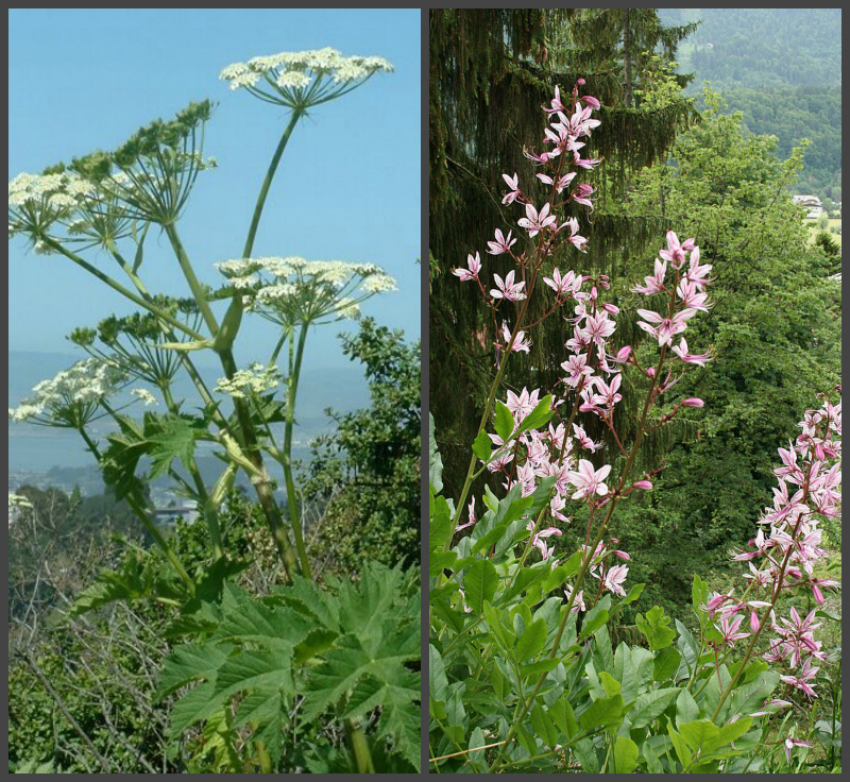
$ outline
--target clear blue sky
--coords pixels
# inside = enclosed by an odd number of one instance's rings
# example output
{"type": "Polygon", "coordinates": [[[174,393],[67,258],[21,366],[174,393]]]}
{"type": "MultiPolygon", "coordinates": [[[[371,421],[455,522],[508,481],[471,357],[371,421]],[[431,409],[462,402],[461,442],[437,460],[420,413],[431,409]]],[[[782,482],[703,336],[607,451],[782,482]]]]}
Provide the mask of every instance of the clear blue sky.
{"type": "MultiPolygon", "coordinates": [[[[217,77],[223,66],[258,55],[331,46],[348,55],[378,55],[396,65],[395,74],[380,74],[351,94],[317,109],[295,132],[273,187],[255,247],[255,255],[301,255],[309,259],[375,262],[399,280],[400,292],[371,299],[364,310],[385,325],[404,329],[411,340],[420,338],[420,267],[415,262],[421,251],[421,115],[420,12],[416,10],[147,10],[9,10],[9,175],[31,172],[98,148],[111,149],[153,118],[168,117],[191,101],[210,97],[219,104],[207,130],[205,153],[217,157],[220,168],[201,174],[180,229],[196,268],[205,282],[220,283],[212,263],[240,256],[258,188],[287,119],[286,110],[265,104],[240,91],[232,92],[217,77]]],[[[22,239],[10,243],[9,284],[9,350],[73,352],[64,338],[74,326],[91,325],[110,313],[130,311],[118,296],[62,258],[29,254],[22,239]]],[[[150,289],[185,295],[185,284],[164,237],[150,235],[143,270],[150,289]]],[[[335,335],[355,328],[351,321],[322,328],[311,337],[311,367],[331,367],[343,362],[335,335]]],[[[241,361],[265,360],[273,342],[269,324],[260,321],[245,328],[237,352],[241,361]]],[[[98,267],[112,271],[109,256],[95,256],[98,267]]]]}

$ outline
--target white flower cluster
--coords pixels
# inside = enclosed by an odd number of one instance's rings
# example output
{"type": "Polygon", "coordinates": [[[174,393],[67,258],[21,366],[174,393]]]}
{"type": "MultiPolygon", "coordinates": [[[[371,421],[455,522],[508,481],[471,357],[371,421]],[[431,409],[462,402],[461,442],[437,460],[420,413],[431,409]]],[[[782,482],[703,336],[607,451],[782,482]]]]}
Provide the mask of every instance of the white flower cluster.
{"type": "Polygon", "coordinates": [[[298,323],[313,323],[330,316],[336,319],[359,317],[359,304],[373,295],[397,290],[396,281],[376,265],[335,261],[309,261],[299,256],[290,256],[226,261],[216,264],[216,268],[237,288],[252,288],[253,300],[249,306],[275,322],[298,323]]]}
{"type": "Polygon", "coordinates": [[[241,399],[247,395],[260,394],[273,389],[280,385],[283,378],[277,366],[266,366],[256,363],[245,370],[240,370],[235,373],[232,378],[222,378],[217,381],[216,391],[241,399]]]}
{"type": "Polygon", "coordinates": [[[157,400],[154,394],[148,390],[143,388],[139,388],[131,391],[132,395],[138,398],[146,406],[154,405],[158,404],[157,400]]]}
{"type": "Polygon", "coordinates": [[[285,52],[274,55],[255,57],[244,63],[234,63],[223,69],[220,75],[221,80],[228,82],[231,90],[245,89],[259,97],[292,107],[299,106],[305,108],[318,102],[325,102],[358,85],[377,72],[393,72],[393,65],[381,57],[345,56],[333,48],[323,49],[298,52],[285,52]],[[274,89],[274,95],[264,91],[260,85],[274,89]],[[321,89],[323,84],[331,89],[321,89]]]}
{"type": "MultiPolygon", "coordinates": [[[[52,379],[41,382],[34,387],[32,396],[16,408],[9,408],[9,417],[16,422],[30,421],[48,423],[47,416],[52,413],[53,421],[69,422],[67,411],[72,408],[87,409],[91,414],[103,399],[117,392],[125,380],[125,375],[112,365],[97,359],[91,358],[79,362],[67,370],[61,372],[52,379]]],[[[81,420],[77,417],[72,420],[81,420]]]]}

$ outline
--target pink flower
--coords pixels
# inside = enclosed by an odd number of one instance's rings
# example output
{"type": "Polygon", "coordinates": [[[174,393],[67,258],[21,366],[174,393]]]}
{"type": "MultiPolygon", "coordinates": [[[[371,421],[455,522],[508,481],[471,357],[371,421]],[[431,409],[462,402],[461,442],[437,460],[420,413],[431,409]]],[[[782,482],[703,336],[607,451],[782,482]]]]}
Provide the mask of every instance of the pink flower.
{"type": "MultiPolygon", "coordinates": [[[[529,353],[531,342],[532,341],[524,339],[525,335],[525,331],[518,331],[511,348],[512,352],[522,352],[529,353]]],[[[503,321],[503,335],[506,345],[510,343],[511,336],[511,332],[506,322],[503,321]]]]}
{"type": "Polygon", "coordinates": [[[549,116],[558,112],[566,109],[560,98],[559,86],[555,86],[555,96],[551,102],[551,108],[549,108],[544,105],[542,108],[549,116]]]}
{"type": "MultiPolygon", "coordinates": [[[[590,198],[594,191],[593,187],[588,184],[580,184],[577,189],[572,195],[572,200],[575,202],[589,207],[592,212],[593,209],[593,204],[590,198]]],[[[584,161],[587,163],[593,163],[594,165],[600,161],[584,161]]],[[[583,166],[587,168],[589,166],[583,166]]]]}
{"type": "Polygon", "coordinates": [[[688,344],[683,336],[678,346],[672,346],[672,352],[678,356],[683,363],[691,363],[700,366],[705,366],[706,362],[711,360],[711,356],[708,352],[701,354],[690,354],[688,351],[688,344]]]}
{"type": "MultiPolygon", "coordinates": [[[[587,239],[577,233],[579,229],[579,224],[576,218],[570,218],[557,228],[559,232],[567,226],[570,230],[570,236],[567,240],[576,247],[580,251],[585,252],[585,247],[587,243],[587,239]]],[[[577,279],[582,280],[580,274],[577,279]]]]}
{"type": "Polygon", "coordinates": [[[558,268],[554,268],[552,278],[543,277],[543,280],[546,285],[554,290],[557,295],[562,296],[571,295],[577,292],[580,288],[582,283],[582,279],[581,275],[576,275],[573,271],[569,271],[562,277],[558,268]]]}
{"type": "Polygon", "coordinates": [[[505,181],[511,189],[503,198],[502,203],[506,205],[512,204],[516,199],[521,197],[522,193],[519,189],[518,178],[516,172],[512,178],[505,174],[502,175],[505,181]]]}
{"type": "Polygon", "coordinates": [[[628,566],[624,565],[617,565],[610,568],[606,573],[604,583],[604,587],[609,591],[624,598],[626,594],[621,585],[626,579],[628,572],[628,566]]]}
{"type": "Polygon", "coordinates": [[[568,376],[565,380],[570,387],[576,388],[583,377],[589,376],[593,374],[593,368],[587,365],[587,354],[580,354],[571,356],[567,361],[561,364],[561,368],[567,372],[568,376]]]}
{"type": "Polygon", "coordinates": [[[554,185],[557,193],[560,194],[571,182],[576,176],[576,172],[571,172],[561,177],[557,180],[555,180],[551,177],[547,175],[538,173],[536,176],[542,183],[550,185],[554,185]]]}
{"type": "Polygon", "coordinates": [[[637,325],[657,339],[660,347],[665,344],[671,345],[673,336],[686,330],[686,322],[696,314],[696,309],[684,309],[677,313],[672,318],[664,318],[656,312],[644,309],[638,309],[638,314],[646,321],[659,324],[654,327],[645,322],[639,320],[637,325]]]}
{"type": "Polygon", "coordinates": [[[645,277],[646,286],[638,286],[632,287],[632,291],[648,296],[665,290],[664,279],[666,273],[667,265],[666,261],[662,262],[656,258],[654,268],[654,275],[645,277]]]}
{"type": "Polygon", "coordinates": [[[812,685],[808,683],[816,678],[819,667],[811,668],[811,662],[812,658],[807,658],[804,662],[800,671],[799,675],[783,675],[779,677],[781,681],[798,689],[811,698],[817,697],[812,685]]]}
{"type": "Polygon", "coordinates": [[[593,442],[582,427],[576,424],[573,424],[574,436],[580,446],[586,450],[594,452],[602,446],[593,442]]]}
{"type": "Polygon", "coordinates": [[[469,281],[477,278],[482,266],[479,253],[476,253],[474,257],[470,254],[467,259],[468,269],[457,269],[453,270],[453,274],[459,277],[463,281],[469,281]]]}
{"type": "Polygon", "coordinates": [[[467,523],[457,526],[455,532],[459,531],[466,528],[474,525],[478,521],[475,517],[475,497],[473,496],[471,502],[468,507],[468,516],[469,520],[467,523]]]}
{"type": "Polygon", "coordinates": [[[506,239],[500,230],[496,228],[495,235],[495,241],[488,241],[488,254],[498,255],[510,252],[510,248],[515,244],[517,240],[511,238],[511,233],[510,230],[506,239]]]}
{"type": "Polygon", "coordinates": [[[680,243],[677,234],[670,230],[667,234],[667,242],[668,246],[666,250],[662,250],[658,253],[663,259],[671,261],[671,265],[676,269],[680,269],[685,264],[685,253],[694,249],[694,242],[693,238],[687,239],[684,243],[680,243]]]}
{"type": "Polygon", "coordinates": [[[699,292],[696,284],[685,279],[682,279],[677,288],[677,294],[681,301],[682,306],[708,312],[708,306],[707,304],[708,294],[704,292],[699,292]]]}
{"type": "Polygon", "coordinates": [[[591,341],[601,344],[615,332],[616,326],[615,322],[609,319],[607,313],[603,310],[594,315],[588,315],[585,321],[583,332],[591,341]]]}
{"type": "Polygon", "coordinates": [[[529,231],[529,236],[534,237],[542,230],[556,222],[556,217],[549,214],[550,210],[550,204],[546,203],[538,213],[531,203],[526,204],[526,217],[519,220],[518,224],[529,231]]]}
{"type": "Polygon", "coordinates": [[[522,291],[525,286],[525,281],[514,283],[515,272],[511,271],[506,276],[504,282],[499,275],[494,274],[497,289],[491,289],[490,293],[493,298],[498,299],[503,298],[508,301],[521,301],[527,297],[522,291]]]}
{"type": "Polygon", "coordinates": [[[810,748],[814,745],[809,742],[804,741],[791,737],[787,737],[784,742],[786,758],[789,764],[791,761],[791,754],[794,747],[799,746],[810,748]]]}
{"type": "Polygon", "coordinates": [[[722,641],[731,647],[734,647],[734,641],[746,638],[751,634],[744,632],[737,632],[743,620],[744,616],[739,616],[730,621],[728,616],[723,616],[721,623],[722,641]]]}
{"type": "Polygon", "coordinates": [[[556,148],[548,152],[543,152],[539,155],[538,155],[532,151],[530,152],[524,150],[524,155],[536,165],[543,165],[548,163],[560,154],[561,150],[556,148]]]}
{"type": "MultiPolygon", "coordinates": [[[[583,598],[583,591],[579,591],[576,595],[571,609],[571,613],[576,613],[587,610],[583,598]]],[[[564,591],[568,601],[572,594],[572,588],[568,584],[564,591]]]]}
{"type": "Polygon", "coordinates": [[[580,459],[578,470],[568,472],[569,482],[578,490],[572,495],[572,499],[580,499],[597,494],[602,497],[608,493],[608,488],[604,481],[611,470],[611,465],[604,465],[598,470],[594,470],[593,464],[588,460],[580,459]]]}
{"type": "Polygon", "coordinates": [[[505,404],[514,416],[517,425],[532,412],[539,402],[539,388],[530,393],[525,386],[519,396],[512,391],[508,391],[505,404]]]}

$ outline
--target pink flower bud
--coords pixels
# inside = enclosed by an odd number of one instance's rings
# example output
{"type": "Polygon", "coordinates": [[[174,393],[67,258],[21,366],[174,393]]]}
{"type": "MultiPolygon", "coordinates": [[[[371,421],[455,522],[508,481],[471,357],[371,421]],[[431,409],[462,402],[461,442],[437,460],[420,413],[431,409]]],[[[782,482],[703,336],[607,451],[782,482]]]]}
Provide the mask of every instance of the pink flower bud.
{"type": "Polygon", "coordinates": [[[610,314],[615,316],[619,314],[620,311],[619,308],[614,305],[609,303],[602,304],[602,308],[610,314]]]}
{"type": "Polygon", "coordinates": [[[595,109],[598,109],[602,106],[599,100],[592,96],[586,95],[583,99],[587,104],[589,106],[595,109]]]}
{"type": "Polygon", "coordinates": [[[650,377],[654,377],[655,375],[655,368],[653,367],[649,367],[646,371],[648,376],[650,377]]]}
{"type": "Polygon", "coordinates": [[[633,484],[633,488],[644,490],[650,490],[653,488],[653,484],[648,480],[639,480],[633,484]]]}
{"type": "Polygon", "coordinates": [[[579,86],[583,86],[586,82],[584,78],[580,78],[576,81],[579,86]]]}
{"type": "Polygon", "coordinates": [[[759,619],[757,613],[753,610],[750,615],[750,624],[752,632],[758,632],[760,627],[759,619]]]}
{"type": "Polygon", "coordinates": [[[629,346],[625,346],[618,351],[616,358],[617,362],[624,362],[628,359],[632,352],[632,348],[629,346]]]}
{"type": "Polygon", "coordinates": [[[705,405],[702,399],[696,398],[686,398],[681,404],[686,407],[697,408],[701,408],[705,405]]]}
{"type": "Polygon", "coordinates": [[[823,595],[817,584],[812,584],[812,588],[815,600],[819,605],[823,606],[825,601],[823,595]]]}

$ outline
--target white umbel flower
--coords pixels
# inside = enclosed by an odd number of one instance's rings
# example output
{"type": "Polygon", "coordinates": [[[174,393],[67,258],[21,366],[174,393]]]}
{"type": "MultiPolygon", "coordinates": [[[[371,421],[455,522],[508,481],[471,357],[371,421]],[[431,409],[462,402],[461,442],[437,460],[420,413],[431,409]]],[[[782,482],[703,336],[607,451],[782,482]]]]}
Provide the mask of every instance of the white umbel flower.
{"type": "Polygon", "coordinates": [[[233,63],[220,72],[220,79],[228,83],[230,90],[244,89],[262,100],[301,110],[335,99],[359,86],[376,73],[394,71],[391,63],[380,57],[346,56],[331,48],[298,52],[284,52],[274,55],[253,57],[244,63],[233,63]]]}
{"type": "Polygon", "coordinates": [[[16,408],[9,408],[9,418],[15,422],[26,422],[62,428],[80,428],[93,420],[102,401],[118,392],[127,379],[113,364],[92,358],[79,362],[68,369],[57,374],[53,379],[40,382],[33,389],[33,394],[16,408]]]}
{"type": "Polygon", "coordinates": [[[239,370],[230,378],[220,378],[216,385],[216,391],[229,395],[234,398],[242,399],[249,395],[265,393],[279,386],[283,380],[279,369],[275,366],[266,366],[256,363],[245,370],[239,370]]]}
{"type": "Polygon", "coordinates": [[[375,264],[334,261],[309,261],[299,256],[289,256],[225,261],[215,265],[234,286],[239,287],[238,280],[250,274],[251,280],[251,300],[247,308],[274,322],[286,326],[327,323],[342,319],[359,317],[361,304],[374,295],[397,290],[396,281],[375,264]]]}
{"type": "Polygon", "coordinates": [[[131,393],[147,406],[159,404],[154,394],[148,390],[143,388],[133,389],[131,393]]]}

